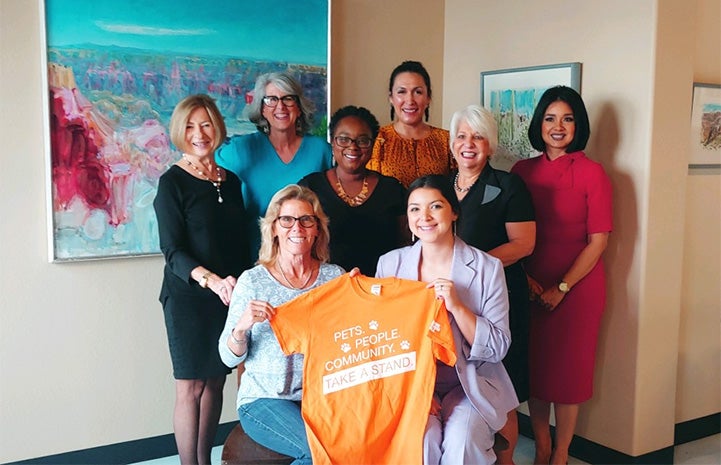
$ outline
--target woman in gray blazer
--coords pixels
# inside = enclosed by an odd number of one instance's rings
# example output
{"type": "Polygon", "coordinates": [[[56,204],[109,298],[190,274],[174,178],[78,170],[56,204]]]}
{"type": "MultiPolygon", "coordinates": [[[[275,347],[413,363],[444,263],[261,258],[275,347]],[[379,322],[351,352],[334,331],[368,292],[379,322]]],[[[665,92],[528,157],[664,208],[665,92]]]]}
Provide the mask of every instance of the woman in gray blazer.
{"type": "Polygon", "coordinates": [[[424,441],[424,464],[491,464],[495,462],[494,435],[506,423],[507,413],[519,405],[511,380],[501,362],[511,343],[508,312],[509,308],[503,265],[499,260],[465,243],[454,234],[454,227],[460,211],[458,201],[449,182],[444,176],[431,175],[416,179],[408,188],[407,212],[410,231],[419,239],[414,245],[391,251],[379,258],[376,277],[392,276],[427,282],[435,291],[438,298],[443,299],[451,318],[458,360],[455,368],[438,364],[434,401],[428,421],[424,441]]]}

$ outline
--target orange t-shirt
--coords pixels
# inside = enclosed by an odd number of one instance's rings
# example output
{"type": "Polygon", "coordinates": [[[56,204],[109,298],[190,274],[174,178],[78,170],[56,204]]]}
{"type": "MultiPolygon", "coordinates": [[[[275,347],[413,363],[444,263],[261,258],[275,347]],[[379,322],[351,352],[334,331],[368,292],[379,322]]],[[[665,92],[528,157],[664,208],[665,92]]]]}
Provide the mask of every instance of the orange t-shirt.
{"type": "Polygon", "coordinates": [[[270,322],[282,349],[287,353],[304,353],[304,369],[302,411],[314,464],[377,464],[422,463],[423,437],[431,404],[436,376],[436,359],[453,366],[456,360],[454,340],[445,305],[425,283],[395,278],[374,278],[363,276],[351,278],[347,273],[278,307],[277,312],[270,322]]]}

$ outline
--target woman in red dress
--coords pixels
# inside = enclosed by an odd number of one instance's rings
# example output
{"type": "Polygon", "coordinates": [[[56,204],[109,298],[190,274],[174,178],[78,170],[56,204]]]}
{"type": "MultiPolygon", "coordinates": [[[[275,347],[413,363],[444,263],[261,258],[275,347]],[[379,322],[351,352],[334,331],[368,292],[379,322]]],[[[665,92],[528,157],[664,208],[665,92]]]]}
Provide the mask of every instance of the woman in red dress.
{"type": "Polygon", "coordinates": [[[579,94],[569,87],[559,86],[547,90],[542,96],[535,110],[528,132],[532,146],[543,153],[537,157],[518,162],[511,170],[524,180],[531,194],[536,212],[537,234],[535,251],[525,262],[532,302],[529,346],[530,388],[529,410],[536,444],[535,464],[565,464],[568,459],[568,450],[575,428],[580,404],[592,397],[593,375],[598,332],[606,298],[604,269],[601,256],[606,247],[612,224],[611,187],[609,179],[601,165],[587,158],[583,152],[590,134],[590,127],[586,108],[579,94]],[[556,425],[555,443],[552,448],[549,423],[550,405],[554,406],[556,425]]]}

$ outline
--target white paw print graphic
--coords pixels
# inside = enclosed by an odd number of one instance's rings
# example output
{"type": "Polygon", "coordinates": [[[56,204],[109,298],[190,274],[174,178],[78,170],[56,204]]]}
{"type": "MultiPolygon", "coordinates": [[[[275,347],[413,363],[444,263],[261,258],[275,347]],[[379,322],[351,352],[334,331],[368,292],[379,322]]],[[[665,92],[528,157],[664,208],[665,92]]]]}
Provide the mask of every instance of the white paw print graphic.
{"type": "Polygon", "coordinates": [[[407,350],[410,348],[410,344],[409,341],[405,340],[403,340],[400,344],[400,345],[403,350],[407,350]]]}
{"type": "Polygon", "coordinates": [[[350,351],[351,350],[351,346],[347,343],[343,343],[340,347],[342,351],[346,353],[350,351]]]}
{"type": "Polygon", "coordinates": [[[369,322],[369,328],[373,330],[377,330],[379,326],[379,323],[375,320],[373,320],[369,322]]]}
{"type": "Polygon", "coordinates": [[[435,332],[436,332],[440,331],[441,327],[439,323],[435,321],[433,321],[430,326],[430,331],[435,332]]]}

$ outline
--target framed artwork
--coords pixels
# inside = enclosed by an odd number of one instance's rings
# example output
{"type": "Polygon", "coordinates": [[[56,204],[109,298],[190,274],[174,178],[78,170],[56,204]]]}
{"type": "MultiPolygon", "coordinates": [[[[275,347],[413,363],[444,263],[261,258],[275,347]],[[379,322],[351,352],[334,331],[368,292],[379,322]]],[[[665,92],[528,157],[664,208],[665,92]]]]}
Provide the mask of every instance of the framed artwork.
{"type": "Polygon", "coordinates": [[[481,72],[481,104],[493,113],[498,124],[499,134],[498,150],[493,156],[493,164],[495,168],[508,170],[518,160],[538,155],[529,142],[527,132],[536,104],[545,90],[556,85],[564,85],[572,88],[580,93],[581,75],[581,62],[568,63],[481,72]]]}
{"type": "Polygon", "coordinates": [[[40,0],[45,22],[42,63],[46,68],[46,145],[49,260],[55,262],[150,255],[159,253],[156,219],[152,204],[160,175],[181,156],[170,142],[167,129],[174,106],[188,94],[205,93],[214,98],[224,116],[230,136],[257,130],[246,117],[246,106],[252,102],[255,79],[262,73],[285,70],[297,78],[316,107],[313,133],[325,135],[328,110],[329,0],[209,0],[201,4],[171,0],[140,1],[80,0],[40,0]]]}
{"type": "Polygon", "coordinates": [[[691,150],[688,164],[692,167],[721,167],[721,85],[716,84],[694,83],[691,117],[691,150]]]}

